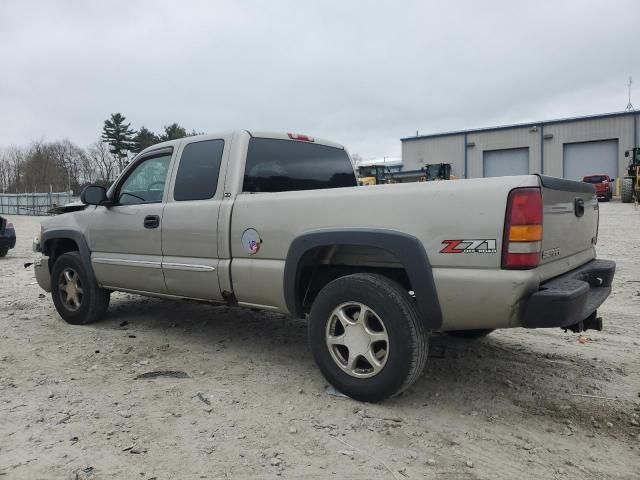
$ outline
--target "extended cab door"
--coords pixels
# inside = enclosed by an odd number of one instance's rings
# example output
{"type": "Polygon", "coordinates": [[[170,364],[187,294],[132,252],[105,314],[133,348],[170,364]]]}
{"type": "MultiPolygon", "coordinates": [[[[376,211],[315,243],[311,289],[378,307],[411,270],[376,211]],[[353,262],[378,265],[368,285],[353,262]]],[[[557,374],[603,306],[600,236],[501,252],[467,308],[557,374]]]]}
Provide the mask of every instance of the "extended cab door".
{"type": "Polygon", "coordinates": [[[232,137],[222,137],[185,139],[181,146],[171,185],[169,197],[163,214],[162,223],[163,268],[168,294],[210,300],[223,300],[218,277],[218,235],[226,233],[218,231],[218,218],[224,191],[224,173],[232,137]]]}
{"type": "Polygon", "coordinates": [[[147,153],[137,159],[125,172],[124,176],[118,180],[110,197],[115,204],[108,206],[98,206],[90,217],[91,221],[87,231],[87,238],[91,252],[91,261],[99,284],[103,286],[155,293],[167,293],[162,270],[161,223],[168,176],[173,152],[173,148],[169,147],[147,153]]]}

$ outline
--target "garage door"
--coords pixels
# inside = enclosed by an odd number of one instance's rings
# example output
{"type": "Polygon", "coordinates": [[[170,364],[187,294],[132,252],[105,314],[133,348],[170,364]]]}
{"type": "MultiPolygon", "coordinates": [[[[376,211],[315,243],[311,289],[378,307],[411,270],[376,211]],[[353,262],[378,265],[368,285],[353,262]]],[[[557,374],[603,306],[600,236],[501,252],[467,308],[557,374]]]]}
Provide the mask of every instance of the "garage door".
{"type": "Polygon", "coordinates": [[[516,149],[508,149],[488,151],[483,151],[483,177],[491,177],[515,175],[529,174],[529,148],[518,148],[516,149]]]}
{"type": "Polygon", "coordinates": [[[563,151],[564,178],[575,180],[582,180],[583,176],[594,174],[607,174],[613,178],[617,177],[618,165],[618,140],[607,140],[605,141],[599,141],[578,143],[564,144],[563,151]]]}

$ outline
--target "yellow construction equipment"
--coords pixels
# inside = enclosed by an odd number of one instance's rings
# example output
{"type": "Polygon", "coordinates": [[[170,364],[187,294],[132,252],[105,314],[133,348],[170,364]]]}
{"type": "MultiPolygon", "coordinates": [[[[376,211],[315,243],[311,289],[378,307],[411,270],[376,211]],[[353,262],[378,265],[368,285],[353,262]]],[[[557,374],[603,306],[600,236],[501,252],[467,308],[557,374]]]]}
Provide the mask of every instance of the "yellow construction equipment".
{"type": "Polygon", "coordinates": [[[623,203],[630,203],[633,201],[640,202],[640,147],[634,147],[633,149],[625,152],[625,157],[631,157],[627,171],[622,181],[621,198],[623,203]]]}

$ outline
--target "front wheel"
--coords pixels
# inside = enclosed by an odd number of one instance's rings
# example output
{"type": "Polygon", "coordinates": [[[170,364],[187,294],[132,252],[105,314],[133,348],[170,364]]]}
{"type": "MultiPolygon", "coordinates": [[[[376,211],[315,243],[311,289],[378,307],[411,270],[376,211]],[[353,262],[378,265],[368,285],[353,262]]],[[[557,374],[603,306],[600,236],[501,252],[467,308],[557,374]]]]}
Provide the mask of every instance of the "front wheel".
{"type": "Polygon", "coordinates": [[[315,360],[324,376],[336,389],[358,401],[376,402],[402,392],[419,378],[427,359],[428,339],[414,300],[401,285],[381,275],[360,273],[339,278],[331,282],[322,289],[313,303],[309,319],[309,342],[315,360]]]}
{"type": "Polygon", "coordinates": [[[8,250],[7,248],[3,248],[1,249],[0,250],[0,258],[4,257],[8,254],[8,250]]]}
{"type": "Polygon", "coordinates": [[[68,252],[57,258],[52,270],[51,294],[55,307],[59,314],[66,322],[74,325],[91,323],[100,320],[106,312],[109,304],[110,292],[98,287],[95,281],[86,271],[78,252],[68,252]]]}

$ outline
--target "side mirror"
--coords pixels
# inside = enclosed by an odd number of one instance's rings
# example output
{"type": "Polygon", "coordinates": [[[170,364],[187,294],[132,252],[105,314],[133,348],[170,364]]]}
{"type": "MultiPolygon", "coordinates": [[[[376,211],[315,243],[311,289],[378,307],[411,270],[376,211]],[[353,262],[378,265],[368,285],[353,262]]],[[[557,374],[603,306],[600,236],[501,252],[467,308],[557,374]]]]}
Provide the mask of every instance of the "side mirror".
{"type": "Polygon", "coordinates": [[[611,178],[610,181],[611,182],[615,182],[615,178],[611,178]]]}
{"type": "Polygon", "coordinates": [[[81,202],[88,205],[101,205],[102,203],[107,201],[106,189],[102,186],[96,185],[90,185],[85,187],[81,193],[80,198],[81,202]]]}

